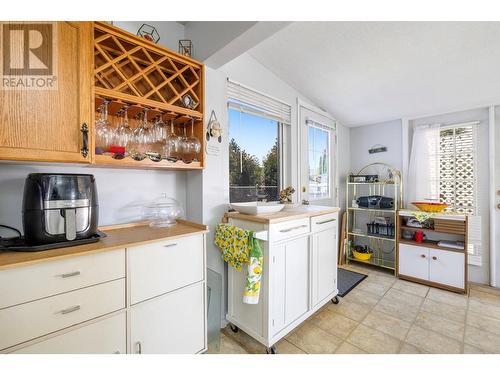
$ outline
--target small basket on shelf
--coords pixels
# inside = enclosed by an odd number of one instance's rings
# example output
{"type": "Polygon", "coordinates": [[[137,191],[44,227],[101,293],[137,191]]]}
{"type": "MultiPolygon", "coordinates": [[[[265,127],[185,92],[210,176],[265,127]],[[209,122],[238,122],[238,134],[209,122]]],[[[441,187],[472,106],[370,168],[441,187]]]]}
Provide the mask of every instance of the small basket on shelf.
{"type": "Polygon", "coordinates": [[[363,261],[368,261],[372,258],[373,251],[366,246],[362,247],[363,246],[355,246],[353,250],[352,251],[353,256],[358,260],[363,261]]]}

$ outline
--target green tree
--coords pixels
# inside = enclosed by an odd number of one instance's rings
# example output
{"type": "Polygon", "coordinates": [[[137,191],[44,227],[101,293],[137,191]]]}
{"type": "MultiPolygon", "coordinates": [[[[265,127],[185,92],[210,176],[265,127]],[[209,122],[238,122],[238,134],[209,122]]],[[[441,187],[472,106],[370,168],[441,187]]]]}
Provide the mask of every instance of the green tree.
{"type": "Polygon", "coordinates": [[[278,186],[279,175],[278,168],[278,142],[277,139],[275,143],[266,156],[263,161],[263,175],[264,185],[269,186],[278,186]]]}
{"type": "Polygon", "coordinates": [[[248,153],[239,146],[234,139],[231,139],[229,146],[230,153],[229,157],[230,175],[230,185],[245,186],[254,186],[262,183],[262,168],[257,157],[248,153]]]}

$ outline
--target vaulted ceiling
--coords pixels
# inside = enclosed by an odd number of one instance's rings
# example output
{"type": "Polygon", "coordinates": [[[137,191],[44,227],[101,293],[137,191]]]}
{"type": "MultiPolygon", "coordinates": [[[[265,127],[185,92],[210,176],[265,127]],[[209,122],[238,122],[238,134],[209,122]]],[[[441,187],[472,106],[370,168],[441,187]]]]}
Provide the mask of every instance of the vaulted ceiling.
{"type": "Polygon", "coordinates": [[[355,126],[386,121],[399,118],[442,113],[500,103],[500,22],[293,22],[248,51],[254,58],[346,125],[355,126]]]}

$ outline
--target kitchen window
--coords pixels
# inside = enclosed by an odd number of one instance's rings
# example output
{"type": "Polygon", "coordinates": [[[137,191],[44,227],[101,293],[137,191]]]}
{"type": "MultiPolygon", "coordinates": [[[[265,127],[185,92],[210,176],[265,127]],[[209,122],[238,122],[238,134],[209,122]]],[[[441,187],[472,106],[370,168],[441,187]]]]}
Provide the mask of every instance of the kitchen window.
{"type": "Polygon", "coordinates": [[[288,126],[291,122],[291,107],[283,102],[233,81],[228,80],[229,155],[229,178],[230,202],[267,201],[279,201],[279,192],[283,185],[285,170],[283,161],[287,142],[285,140],[289,133],[288,126]]]}
{"type": "Polygon", "coordinates": [[[325,127],[317,125],[312,122],[307,122],[308,139],[309,187],[309,200],[327,199],[331,197],[330,190],[331,171],[330,164],[330,143],[331,131],[325,127]]]}

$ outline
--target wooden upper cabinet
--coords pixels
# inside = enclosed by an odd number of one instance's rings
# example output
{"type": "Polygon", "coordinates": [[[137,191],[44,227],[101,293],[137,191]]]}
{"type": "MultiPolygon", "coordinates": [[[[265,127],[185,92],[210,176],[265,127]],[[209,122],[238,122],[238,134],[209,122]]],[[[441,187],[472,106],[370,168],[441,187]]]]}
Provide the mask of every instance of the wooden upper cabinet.
{"type": "Polygon", "coordinates": [[[3,72],[0,72],[2,81],[0,89],[0,160],[18,160],[91,163],[92,140],[94,116],[93,89],[93,30],[91,22],[55,22],[51,23],[1,23],[3,72]],[[84,133],[81,128],[85,123],[88,128],[88,154],[84,150],[84,133]],[[47,90],[49,78],[57,88],[47,90]],[[26,86],[39,84],[44,88],[35,88],[26,86]],[[48,75],[46,68],[53,69],[48,75]],[[17,87],[5,87],[6,84],[17,87]]]}

